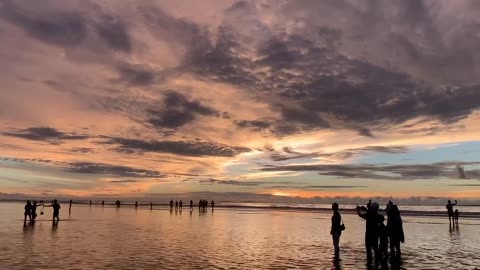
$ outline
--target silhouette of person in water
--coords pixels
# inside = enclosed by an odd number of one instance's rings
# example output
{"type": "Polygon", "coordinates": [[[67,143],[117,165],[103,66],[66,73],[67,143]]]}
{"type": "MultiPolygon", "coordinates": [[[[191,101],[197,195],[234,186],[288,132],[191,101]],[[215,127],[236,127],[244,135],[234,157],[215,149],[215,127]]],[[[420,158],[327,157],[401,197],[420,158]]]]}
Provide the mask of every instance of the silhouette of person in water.
{"type": "Polygon", "coordinates": [[[116,203],[115,203],[117,208],[119,208],[121,205],[120,201],[118,200],[117,199],[116,203]]]}
{"type": "Polygon", "coordinates": [[[202,207],[203,201],[204,200],[199,200],[198,207],[199,207],[199,211],[201,211],[203,206],[202,207]]]}
{"type": "Polygon", "coordinates": [[[90,199],[89,204],[90,207],[92,205],[92,201],[90,199]]]}
{"type": "Polygon", "coordinates": [[[135,208],[138,208],[138,201],[136,201],[135,204],[135,208]]]}
{"type": "Polygon", "coordinates": [[[173,209],[173,200],[171,200],[170,203],[170,211],[174,210],[173,209]]]}
{"type": "Polygon", "coordinates": [[[150,206],[151,210],[153,210],[153,203],[151,201],[150,206]]]}
{"type": "Polygon", "coordinates": [[[178,209],[178,201],[175,201],[175,211],[179,210],[178,209]]]}
{"type": "Polygon", "coordinates": [[[214,202],[212,199],[211,203],[212,213],[214,210],[214,202]]]}
{"type": "Polygon", "coordinates": [[[179,206],[179,210],[182,211],[183,205],[182,199],[181,201],[180,199],[179,206]]]}
{"type": "Polygon", "coordinates": [[[384,216],[379,214],[378,213],[379,206],[377,202],[373,202],[368,209],[364,207],[357,206],[356,209],[359,216],[366,220],[365,244],[368,264],[372,262],[372,249],[375,255],[375,262],[378,263],[382,257],[379,253],[378,247],[379,233],[379,224],[384,221],[384,216]]]}
{"type": "Polygon", "coordinates": [[[102,200],[101,205],[104,206],[104,200],[102,200]]]}
{"type": "Polygon", "coordinates": [[[37,201],[34,200],[32,205],[31,208],[31,216],[32,222],[34,222],[37,216],[36,212],[37,208],[37,201]]]}
{"type": "Polygon", "coordinates": [[[455,209],[454,216],[455,223],[458,225],[459,216],[460,214],[458,209],[455,209]]]}
{"type": "Polygon", "coordinates": [[[332,206],[333,214],[331,218],[331,229],[330,233],[332,236],[333,243],[335,255],[335,258],[338,259],[339,257],[340,247],[339,249],[340,238],[342,231],[344,228],[341,216],[339,212],[339,207],[338,203],[333,203],[332,206]]]}
{"type": "Polygon", "coordinates": [[[29,217],[29,221],[33,220],[32,219],[31,210],[32,206],[30,200],[27,200],[26,204],[24,208],[24,224],[26,224],[27,215],[29,217]]]}
{"type": "Polygon", "coordinates": [[[453,205],[449,199],[448,202],[446,206],[449,220],[449,222],[455,222],[454,217],[454,213],[453,206],[457,204],[457,203],[456,199],[454,204],[453,205]]]}
{"type": "Polygon", "coordinates": [[[193,200],[190,200],[190,206],[189,204],[190,211],[193,211],[193,200]]]}
{"type": "Polygon", "coordinates": [[[387,223],[387,229],[390,239],[390,255],[392,259],[397,259],[399,262],[401,259],[401,254],[400,243],[404,243],[405,239],[404,235],[402,218],[401,217],[400,212],[397,205],[393,205],[391,209],[391,213],[387,223]]]}
{"type": "Polygon", "coordinates": [[[56,199],[55,199],[51,205],[44,206],[47,207],[52,207],[53,209],[53,217],[52,221],[56,222],[55,221],[55,218],[58,222],[60,220],[59,217],[59,211],[61,207],[59,203],[58,203],[56,199]]]}
{"type": "Polygon", "coordinates": [[[70,200],[69,203],[69,216],[71,214],[72,202],[72,200],[70,200]]]}

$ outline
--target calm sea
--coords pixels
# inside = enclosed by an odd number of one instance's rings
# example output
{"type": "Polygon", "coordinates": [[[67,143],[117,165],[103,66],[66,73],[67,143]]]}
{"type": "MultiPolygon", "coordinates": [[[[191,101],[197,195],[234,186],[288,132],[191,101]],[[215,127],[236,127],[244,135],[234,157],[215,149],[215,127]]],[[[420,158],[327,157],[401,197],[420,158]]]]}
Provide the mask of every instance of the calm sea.
{"type": "MultiPolygon", "coordinates": [[[[364,246],[364,221],[354,215],[342,214],[347,228],[341,238],[341,261],[335,265],[333,261],[331,239],[329,233],[331,214],[300,211],[287,211],[271,209],[231,208],[217,208],[213,213],[210,209],[205,213],[199,213],[198,208],[191,212],[186,208],[181,212],[171,212],[165,208],[140,207],[136,210],[131,207],[114,208],[110,206],[73,205],[70,216],[67,204],[62,204],[60,222],[53,224],[50,220],[53,210],[45,208],[45,214],[33,225],[23,226],[23,203],[0,203],[0,269],[366,269],[364,246]]],[[[403,269],[480,269],[480,219],[462,219],[459,226],[450,226],[444,217],[410,217],[403,217],[406,241],[403,245],[403,269]]]]}

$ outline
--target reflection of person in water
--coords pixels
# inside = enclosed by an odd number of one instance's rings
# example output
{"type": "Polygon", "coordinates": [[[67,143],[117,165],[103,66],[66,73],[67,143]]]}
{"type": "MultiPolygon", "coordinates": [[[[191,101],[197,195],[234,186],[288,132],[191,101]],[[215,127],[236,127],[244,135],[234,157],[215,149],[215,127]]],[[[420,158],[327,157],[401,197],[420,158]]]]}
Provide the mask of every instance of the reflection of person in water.
{"type": "Polygon", "coordinates": [[[56,218],[57,221],[61,220],[59,218],[59,211],[61,207],[59,203],[58,203],[56,199],[55,199],[51,205],[47,205],[44,207],[52,207],[53,209],[53,220],[54,222],[56,218]]]}
{"type": "Polygon", "coordinates": [[[364,207],[357,206],[356,209],[359,216],[366,220],[365,245],[367,256],[368,263],[372,262],[372,249],[375,255],[375,260],[378,264],[381,258],[378,248],[379,232],[379,224],[384,221],[384,216],[379,214],[378,215],[379,204],[374,201],[368,209],[364,207]]]}
{"type": "Polygon", "coordinates": [[[454,217],[454,213],[453,206],[457,204],[457,203],[456,199],[454,204],[453,205],[449,199],[448,202],[446,206],[449,220],[449,222],[455,222],[454,217]]]}

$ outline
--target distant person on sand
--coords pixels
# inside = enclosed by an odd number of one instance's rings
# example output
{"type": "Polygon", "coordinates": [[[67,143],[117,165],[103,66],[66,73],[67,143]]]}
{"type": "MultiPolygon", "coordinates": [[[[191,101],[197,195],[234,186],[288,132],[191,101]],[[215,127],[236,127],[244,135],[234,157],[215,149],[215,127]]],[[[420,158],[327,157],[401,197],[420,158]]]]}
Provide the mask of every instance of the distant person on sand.
{"type": "Polygon", "coordinates": [[[26,224],[26,221],[28,215],[30,222],[32,219],[31,212],[31,208],[32,206],[30,200],[27,200],[26,204],[24,208],[24,224],[26,224]]]}
{"type": "Polygon", "coordinates": [[[136,201],[135,204],[135,208],[138,208],[138,201],[136,201]]]}
{"type": "Polygon", "coordinates": [[[390,216],[387,223],[387,228],[390,239],[390,255],[392,259],[396,259],[400,261],[401,259],[401,254],[400,243],[404,243],[405,239],[404,235],[402,218],[401,217],[400,212],[397,205],[393,205],[392,207],[390,216]]]}
{"type": "Polygon", "coordinates": [[[90,199],[89,204],[90,207],[92,205],[92,201],[90,199]]]}
{"type": "Polygon", "coordinates": [[[72,202],[72,200],[70,200],[69,203],[69,214],[71,214],[72,202]]]}
{"type": "Polygon", "coordinates": [[[170,211],[174,210],[173,209],[173,200],[171,200],[170,203],[170,211]]]}
{"type": "Polygon", "coordinates": [[[104,201],[103,199],[101,203],[102,205],[103,207],[104,205],[104,201]]]}
{"type": "Polygon", "coordinates": [[[372,202],[370,199],[366,206],[368,210],[371,206],[372,202]]]}
{"type": "Polygon", "coordinates": [[[179,206],[180,211],[182,211],[183,205],[182,199],[181,201],[180,199],[179,206]]]}
{"type": "Polygon", "coordinates": [[[190,200],[190,206],[189,204],[190,210],[191,211],[193,211],[193,200],[190,200]]]}
{"type": "Polygon", "coordinates": [[[59,211],[61,207],[59,203],[58,203],[56,199],[55,199],[51,205],[47,205],[44,207],[52,207],[53,209],[53,217],[52,221],[55,221],[55,218],[58,222],[60,220],[59,217],[59,211]]]}
{"type": "Polygon", "coordinates": [[[201,200],[199,200],[198,206],[199,208],[199,212],[202,208],[202,205],[203,201],[201,200]]]}
{"type": "Polygon", "coordinates": [[[454,216],[455,223],[458,225],[459,216],[460,214],[458,209],[455,209],[454,216]]]}
{"type": "Polygon", "coordinates": [[[150,209],[153,210],[153,203],[151,201],[150,205],[150,209]]]}
{"type": "Polygon", "coordinates": [[[121,205],[120,201],[118,200],[117,199],[116,203],[115,203],[117,208],[119,208],[121,205]]]}
{"type": "Polygon", "coordinates": [[[359,216],[366,220],[365,244],[368,264],[372,262],[372,249],[375,255],[375,261],[376,263],[380,262],[381,256],[378,249],[379,231],[379,224],[384,221],[384,216],[379,214],[378,215],[379,203],[373,202],[368,209],[364,207],[357,206],[356,209],[359,216]]]}
{"type": "Polygon", "coordinates": [[[179,210],[178,209],[178,201],[175,201],[175,211],[179,210]]]}
{"type": "Polygon", "coordinates": [[[335,259],[339,259],[339,255],[340,249],[339,247],[340,239],[341,234],[345,227],[344,227],[341,216],[339,212],[339,207],[338,203],[333,203],[332,206],[333,214],[331,218],[331,231],[330,233],[332,236],[333,243],[335,255],[335,259]]]}
{"type": "Polygon", "coordinates": [[[214,202],[212,199],[211,204],[212,212],[214,209],[214,202]]]}
{"type": "Polygon", "coordinates": [[[449,222],[455,222],[454,217],[454,213],[453,206],[457,204],[457,200],[456,199],[454,204],[453,205],[449,199],[448,202],[446,206],[449,220],[449,222]]]}

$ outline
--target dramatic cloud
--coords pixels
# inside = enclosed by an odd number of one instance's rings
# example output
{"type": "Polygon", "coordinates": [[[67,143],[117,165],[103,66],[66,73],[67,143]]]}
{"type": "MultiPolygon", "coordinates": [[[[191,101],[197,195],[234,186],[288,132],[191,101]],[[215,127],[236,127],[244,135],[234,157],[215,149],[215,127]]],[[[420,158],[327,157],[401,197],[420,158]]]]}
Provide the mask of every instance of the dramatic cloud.
{"type": "Polygon", "coordinates": [[[53,128],[45,127],[34,127],[26,129],[17,131],[5,132],[2,134],[5,136],[9,136],[21,138],[29,140],[42,141],[48,141],[71,140],[81,140],[89,137],[85,135],[69,134],[64,133],[53,128]]]}
{"type": "Polygon", "coordinates": [[[100,174],[111,175],[121,177],[141,177],[158,178],[163,176],[159,172],[150,170],[131,168],[131,167],[107,164],[86,162],[76,162],[74,163],[70,163],[67,171],[75,173],[86,174],[100,174]]]}

